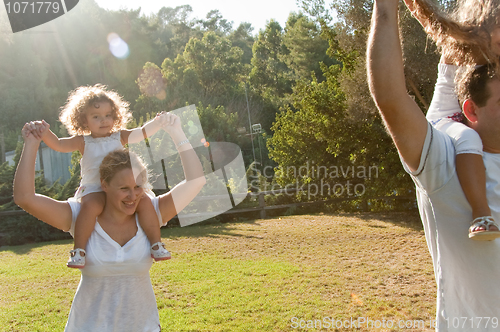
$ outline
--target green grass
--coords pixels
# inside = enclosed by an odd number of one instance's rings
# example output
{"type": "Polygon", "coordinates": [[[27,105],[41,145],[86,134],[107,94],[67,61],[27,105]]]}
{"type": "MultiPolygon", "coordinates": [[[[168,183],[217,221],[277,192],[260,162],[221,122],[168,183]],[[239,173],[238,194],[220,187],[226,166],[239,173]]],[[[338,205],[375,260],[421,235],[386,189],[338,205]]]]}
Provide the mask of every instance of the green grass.
{"type": "MultiPolygon", "coordinates": [[[[411,331],[411,329],[397,329],[398,320],[423,320],[427,324],[435,314],[435,285],[430,257],[417,215],[401,214],[359,214],[335,216],[323,215],[296,216],[229,224],[218,224],[161,230],[164,240],[173,257],[170,261],[154,264],[151,270],[151,277],[156,296],[163,331],[315,331],[320,329],[293,329],[293,317],[304,326],[312,326],[315,320],[354,319],[364,317],[373,321],[392,320],[396,323],[392,330],[411,331]]],[[[62,331],[65,325],[72,299],[80,278],[79,272],[65,267],[66,256],[73,243],[68,241],[53,242],[0,248],[0,331],[62,331]]],[[[371,330],[364,325],[359,331],[371,330]]]]}

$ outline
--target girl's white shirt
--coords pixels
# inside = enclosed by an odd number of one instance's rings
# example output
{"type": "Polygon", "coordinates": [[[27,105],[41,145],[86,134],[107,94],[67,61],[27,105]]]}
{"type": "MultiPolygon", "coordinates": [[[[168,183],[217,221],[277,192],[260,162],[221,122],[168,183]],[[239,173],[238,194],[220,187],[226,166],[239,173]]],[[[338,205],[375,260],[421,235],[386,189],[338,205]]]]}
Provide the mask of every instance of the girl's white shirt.
{"type": "Polygon", "coordinates": [[[84,135],[85,148],[80,162],[81,168],[81,180],[80,185],[75,195],[76,198],[78,199],[90,193],[102,191],[100,180],[99,167],[104,157],[111,152],[123,148],[121,141],[121,135],[119,131],[107,137],[95,138],[89,135],[84,135]]]}

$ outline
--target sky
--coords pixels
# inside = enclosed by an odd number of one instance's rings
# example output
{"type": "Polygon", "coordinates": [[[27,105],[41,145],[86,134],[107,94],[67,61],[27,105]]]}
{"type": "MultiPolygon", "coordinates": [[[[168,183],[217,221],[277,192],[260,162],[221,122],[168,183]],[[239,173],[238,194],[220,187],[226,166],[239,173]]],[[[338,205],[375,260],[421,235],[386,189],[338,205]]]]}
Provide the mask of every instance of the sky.
{"type": "Polygon", "coordinates": [[[205,0],[166,0],[162,1],[154,0],[147,0],[143,1],[133,0],[96,0],[99,6],[106,9],[117,10],[121,8],[125,9],[136,9],[141,6],[141,12],[145,14],[157,13],[160,8],[165,7],[175,7],[188,4],[192,7],[193,11],[191,18],[205,18],[206,14],[211,10],[218,9],[224,18],[229,21],[233,21],[233,28],[235,29],[243,22],[248,22],[252,24],[253,32],[257,33],[260,29],[264,29],[267,21],[273,19],[279,22],[282,27],[284,27],[290,12],[299,12],[299,7],[296,0],[254,0],[242,2],[238,1],[218,0],[209,1],[205,0]]]}

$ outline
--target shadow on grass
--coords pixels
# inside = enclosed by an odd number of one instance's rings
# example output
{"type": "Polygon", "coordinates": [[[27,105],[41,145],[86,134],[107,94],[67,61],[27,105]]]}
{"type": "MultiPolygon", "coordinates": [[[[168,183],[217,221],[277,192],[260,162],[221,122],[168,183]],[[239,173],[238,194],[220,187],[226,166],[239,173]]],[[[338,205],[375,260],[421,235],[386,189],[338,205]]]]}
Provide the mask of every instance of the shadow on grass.
{"type": "Polygon", "coordinates": [[[405,212],[398,211],[376,212],[341,212],[337,213],[333,212],[320,212],[314,213],[309,210],[303,211],[296,210],[294,216],[307,215],[321,215],[334,217],[350,217],[360,219],[366,222],[368,227],[377,228],[384,228],[384,226],[369,224],[373,221],[381,221],[390,223],[402,227],[411,229],[417,231],[423,231],[423,226],[418,211],[403,211],[405,212]]]}
{"type": "Polygon", "coordinates": [[[423,227],[418,211],[411,211],[407,212],[376,212],[355,214],[351,215],[367,222],[367,226],[371,227],[380,228],[380,226],[374,225],[369,225],[370,221],[375,220],[387,222],[398,226],[412,229],[416,231],[423,231],[423,227]]]}
{"type": "Polygon", "coordinates": [[[181,237],[191,238],[198,237],[214,237],[227,236],[251,238],[258,238],[247,234],[240,234],[234,231],[239,230],[238,225],[245,224],[257,225],[256,221],[260,219],[252,219],[250,220],[242,220],[227,222],[214,221],[204,222],[201,224],[196,224],[185,227],[166,227],[162,228],[162,237],[169,239],[173,239],[181,237]]]}

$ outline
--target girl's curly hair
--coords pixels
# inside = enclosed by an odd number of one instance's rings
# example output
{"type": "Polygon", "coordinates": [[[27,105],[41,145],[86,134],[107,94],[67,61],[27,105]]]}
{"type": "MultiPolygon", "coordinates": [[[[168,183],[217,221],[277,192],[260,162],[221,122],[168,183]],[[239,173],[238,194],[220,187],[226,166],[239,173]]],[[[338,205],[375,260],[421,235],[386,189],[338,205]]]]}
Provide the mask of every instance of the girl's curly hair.
{"type": "Polygon", "coordinates": [[[132,115],[129,109],[129,103],[124,100],[122,96],[113,91],[109,90],[107,86],[101,84],[97,84],[93,86],[81,86],[70,92],[66,104],[62,107],[59,118],[71,135],[83,135],[90,134],[86,121],[86,112],[89,107],[101,102],[108,102],[112,105],[114,122],[112,132],[127,128],[126,125],[130,120],[132,115]]]}
{"type": "Polygon", "coordinates": [[[498,23],[499,25],[500,5],[498,0],[457,0],[456,4],[451,12],[446,12],[435,4],[432,0],[413,0],[412,14],[419,20],[430,37],[434,40],[444,56],[454,62],[461,65],[475,65],[478,58],[483,58],[491,65],[495,65],[498,69],[499,56],[493,53],[490,46],[490,33],[498,23]]]}

